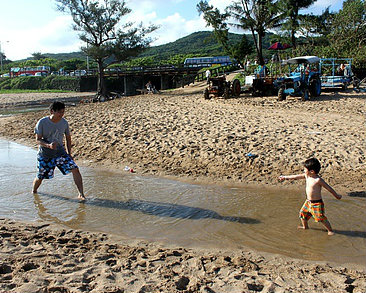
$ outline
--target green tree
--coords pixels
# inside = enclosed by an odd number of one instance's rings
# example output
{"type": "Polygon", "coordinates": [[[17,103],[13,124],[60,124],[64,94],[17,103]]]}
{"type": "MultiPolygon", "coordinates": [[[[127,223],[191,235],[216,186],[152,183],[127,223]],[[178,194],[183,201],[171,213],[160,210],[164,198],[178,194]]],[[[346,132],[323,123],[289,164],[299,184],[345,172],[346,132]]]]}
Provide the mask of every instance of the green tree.
{"type": "Polygon", "coordinates": [[[290,35],[291,41],[293,48],[296,48],[296,34],[299,30],[299,17],[300,17],[299,13],[300,9],[302,9],[307,8],[313,4],[316,0],[282,0],[282,2],[280,2],[281,10],[282,8],[285,18],[285,20],[282,25],[282,28],[289,31],[290,35]]]}
{"type": "Polygon", "coordinates": [[[332,27],[332,22],[334,17],[334,13],[329,12],[329,7],[323,11],[321,15],[315,15],[311,14],[307,15],[299,15],[299,24],[298,35],[306,40],[307,44],[314,46],[318,45],[325,46],[329,45],[327,36],[331,33],[332,27]]]}
{"type": "Polygon", "coordinates": [[[337,48],[338,51],[353,52],[362,47],[366,46],[366,5],[365,1],[361,0],[348,0],[343,3],[343,7],[339,12],[335,14],[332,25],[332,29],[328,37],[333,41],[331,43],[334,48],[337,48]]]}
{"type": "Polygon", "coordinates": [[[243,64],[245,57],[251,53],[252,53],[253,49],[250,43],[249,43],[245,34],[243,34],[240,43],[232,43],[229,41],[229,37],[228,20],[231,14],[227,12],[221,13],[219,9],[215,8],[206,1],[200,1],[197,5],[197,9],[200,15],[202,13],[207,26],[211,26],[214,30],[214,35],[219,44],[223,47],[225,54],[226,54],[235,59],[240,63],[243,64]]]}
{"type": "Polygon", "coordinates": [[[36,52],[31,54],[33,55],[32,56],[34,60],[40,60],[48,58],[40,52],[36,52]]]}
{"type": "Polygon", "coordinates": [[[147,57],[143,57],[135,58],[126,62],[123,63],[123,67],[129,67],[127,68],[134,67],[139,67],[154,66],[156,65],[155,61],[152,55],[147,57]]]}
{"type": "Polygon", "coordinates": [[[4,55],[1,51],[0,54],[1,68],[0,67],[1,71],[0,73],[2,74],[4,70],[4,66],[6,63],[10,63],[9,62],[6,57],[5,54],[4,55]]]}
{"type": "Polygon", "coordinates": [[[86,61],[78,58],[73,58],[66,60],[62,62],[62,66],[63,70],[68,71],[76,70],[78,69],[82,69],[86,68],[86,61]]]}
{"type": "Polygon", "coordinates": [[[163,61],[164,64],[169,64],[177,66],[180,66],[185,63],[184,62],[186,58],[191,58],[197,56],[194,54],[175,54],[177,55],[170,56],[168,59],[164,60],[163,61]]]}
{"type": "Polygon", "coordinates": [[[207,1],[200,1],[197,7],[199,12],[204,13],[204,18],[208,24],[220,33],[219,39],[226,41],[228,29],[228,25],[244,30],[244,31],[249,29],[252,35],[257,53],[257,57],[260,64],[264,65],[263,50],[263,39],[267,30],[278,27],[283,17],[279,10],[278,1],[272,0],[236,0],[225,9],[225,13],[220,13],[219,9],[214,9],[212,6],[208,5],[207,1]],[[231,22],[232,19],[235,22],[231,22]]]}
{"type": "Polygon", "coordinates": [[[152,40],[146,36],[156,29],[156,26],[145,27],[141,24],[135,26],[133,23],[127,22],[122,23],[123,18],[132,11],[126,7],[125,0],[56,0],[58,9],[63,12],[68,12],[72,17],[74,22],[73,29],[79,32],[79,38],[88,45],[81,48],[87,55],[94,59],[98,67],[98,83],[97,90],[99,94],[105,95],[107,91],[104,81],[104,69],[110,64],[125,61],[134,56],[136,56],[148,47],[152,40]]]}
{"type": "Polygon", "coordinates": [[[238,22],[233,25],[244,30],[250,29],[252,35],[257,53],[259,64],[264,65],[263,50],[263,39],[268,29],[273,29],[278,27],[283,17],[279,8],[278,1],[270,0],[241,0],[239,1],[234,1],[227,9],[231,14],[231,16],[238,22]]]}
{"type": "Polygon", "coordinates": [[[199,14],[203,13],[203,17],[206,22],[206,26],[211,26],[214,30],[214,35],[216,39],[223,47],[226,52],[230,51],[228,40],[228,27],[226,22],[229,14],[225,13],[221,13],[219,9],[215,8],[211,5],[209,5],[207,1],[200,1],[197,5],[197,9],[199,14]]]}
{"type": "Polygon", "coordinates": [[[248,55],[250,55],[253,51],[253,47],[252,43],[249,42],[247,37],[244,33],[240,42],[241,43],[234,44],[232,47],[232,54],[235,59],[242,65],[246,64],[247,58],[248,60],[248,55]]]}

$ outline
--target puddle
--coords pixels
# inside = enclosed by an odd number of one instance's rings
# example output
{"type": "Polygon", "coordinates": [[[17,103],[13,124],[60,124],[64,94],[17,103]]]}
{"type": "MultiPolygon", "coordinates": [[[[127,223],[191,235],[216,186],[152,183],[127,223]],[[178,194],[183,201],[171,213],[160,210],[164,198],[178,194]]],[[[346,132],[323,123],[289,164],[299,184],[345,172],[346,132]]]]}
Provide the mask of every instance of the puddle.
{"type": "Polygon", "coordinates": [[[298,230],[298,212],[304,200],[303,191],[273,190],[223,187],[222,186],[190,184],[172,180],[143,176],[136,173],[108,172],[81,166],[85,192],[88,198],[84,204],[76,200],[77,192],[72,179],[72,175],[64,176],[57,170],[54,179],[44,181],[39,189],[39,195],[34,195],[30,192],[36,169],[36,150],[28,147],[4,140],[0,140],[0,217],[19,220],[34,221],[41,219],[72,228],[109,233],[150,241],[159,241],[174,245],[193,247],[236,249],[247,247],[263,251],[276,253],[302,259],[347,263],[366,264],[366,228],[365,224],[366,212],[366,198],[345,196],[341,201],[334,200],[331,195],[325,194],[326,212],[336,232],[335,236],[329,237],[320,224],[310,222],[311,229],[307,231],[298,230]]]}

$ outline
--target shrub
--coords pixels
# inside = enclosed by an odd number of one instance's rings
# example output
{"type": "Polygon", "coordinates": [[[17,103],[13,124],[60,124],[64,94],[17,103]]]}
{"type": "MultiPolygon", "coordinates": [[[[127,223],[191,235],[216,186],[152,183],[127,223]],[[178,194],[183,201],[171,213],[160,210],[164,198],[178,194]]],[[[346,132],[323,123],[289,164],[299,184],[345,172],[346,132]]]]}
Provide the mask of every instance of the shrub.
{"type": "Polygon", "coordinates": [[[0,89],[11,89],[11,78],[9,77],[5,78],[1,78],[0,81],[0,89]]]}
{"type": "Polygon", "coordinates": [[[56,89],[68,91],[80,91],[80,78],[76,77],[64,76],[58,76],[53,75],[42,78],[42,84],[41,89],[56,89]]]}
{"type": "Polygon", "coordinates": [[[11,80],[11,88],[14,89],[27,89],[34,90],[39,89],[41,84],[41,80],[39,78],[28,76],[23,76],[25,77],[21,77],[13,78],[11,80]]]}

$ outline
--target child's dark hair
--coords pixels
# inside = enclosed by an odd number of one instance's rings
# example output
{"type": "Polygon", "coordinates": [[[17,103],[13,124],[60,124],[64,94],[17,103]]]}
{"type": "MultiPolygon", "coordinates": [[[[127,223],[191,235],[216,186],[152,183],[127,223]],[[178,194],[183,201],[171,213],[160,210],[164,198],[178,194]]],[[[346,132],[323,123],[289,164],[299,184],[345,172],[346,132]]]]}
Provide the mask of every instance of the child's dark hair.
{"type": "Polygon", "coordinates": [[[304,163],[304,167],[310,171],[312,170],[317,174],[318,174],[321,168],[320,162],[315,158],[309,158],[311,159],[307,159],[304,163]]]}
{"type": "Polygon", "coordinates": [[[49,106],[50,111],[54,111],[55,112],[60,110],[65,109],[65,104],[62,102],[56,101],[52,103],[51,102],[50,108],[49,106]]]}

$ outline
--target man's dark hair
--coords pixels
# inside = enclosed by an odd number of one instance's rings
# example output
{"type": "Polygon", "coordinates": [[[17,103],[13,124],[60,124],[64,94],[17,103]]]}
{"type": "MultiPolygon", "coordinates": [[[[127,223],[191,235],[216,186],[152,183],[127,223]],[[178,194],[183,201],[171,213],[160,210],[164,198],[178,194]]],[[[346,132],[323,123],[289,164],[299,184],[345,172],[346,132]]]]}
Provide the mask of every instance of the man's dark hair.
{"type": "Polygon", "coordinates": [[[50,111],[54,111],[55,112],[60,110],[65,109],[65,104],[62,102],[56,101],[52,103],[51,102],[50,108],[49,106],[50,111]]]}
{"type": "Polygon", "coordinates": [[[308,169],[309,171],[313,170],[316,174],[318,174],[321,168],[320,162],[315,158],[309,158],[311,159],[307,159],[304,163],[304,167],[308,169]]]}

